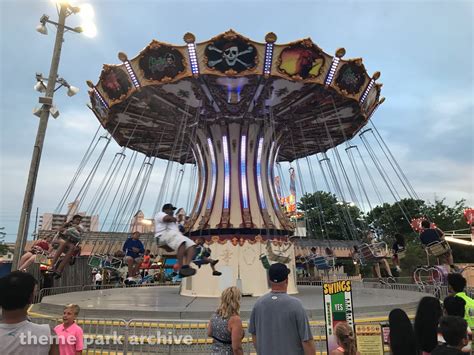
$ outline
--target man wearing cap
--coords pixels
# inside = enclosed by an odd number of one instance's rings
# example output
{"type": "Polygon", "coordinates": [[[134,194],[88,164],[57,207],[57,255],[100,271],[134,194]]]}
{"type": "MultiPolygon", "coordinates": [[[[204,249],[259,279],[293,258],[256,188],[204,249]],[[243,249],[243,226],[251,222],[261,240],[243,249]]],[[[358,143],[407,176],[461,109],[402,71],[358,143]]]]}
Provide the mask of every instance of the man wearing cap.
{"type": "Polygon", "coordinates": [[[190,239],[181,234],[176,218],[173,216],[176,209],[171,203],[167,203],[162,208],[162,212],[157,213],[155,217],[155,236],[158,246],[170,251],[171,250],[176,252],[177,254],[178,263],[177,268],[181,277],[187,277],[195,274],[196,270],[190,267],[189,264],[192,260],[195,253],[195,243],[190,239]]]}
{"type": "Polygon", "coordinates": [[[270,266],[268,274],[271,287],[271,291],[258,299],[252,310],[249,325],[249,332],[252,336],[253,343],[259,355],[302,355],[315,354],[315,348],[307,314],[300,300],[287,294],[289,269],[283,263],[275,263],[270,266]]]}

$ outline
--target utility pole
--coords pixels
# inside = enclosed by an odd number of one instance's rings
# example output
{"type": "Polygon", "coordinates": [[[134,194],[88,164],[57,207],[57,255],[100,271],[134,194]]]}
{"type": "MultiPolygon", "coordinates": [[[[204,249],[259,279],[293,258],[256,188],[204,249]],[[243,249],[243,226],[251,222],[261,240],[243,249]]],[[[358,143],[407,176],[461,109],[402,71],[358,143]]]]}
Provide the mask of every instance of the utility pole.
{"type": "Polygon", "coordinates": [[[39,208],[37,207],[36,211],[35,224],[35,228],[33,233],[33,237],[35,240],[38,239],[37,231],[38,225],[38,218],[39,208]]]}
{"type": "MultiPolygon", "coordinates": [[[[28,235],[32,206],[42,152],[50,111],[55,119],[59,114],[58,110],[53,110],[53,97],[56,90],[63,86],[68,87],[68,96],[73,96],[80,90],[71,86],[62,78],[58,78],[58,70],[65,30],[77,33],[83,33],[87,36],[94,37],[96,32],[95,25],[88,23],[88,27],[80,27],[72,28],[65,25],[66,19],[69,15],[79,13],[82,8],[71,6],[66,0],[56,0],[56,4],[58,11],[58,22],[51,21],[47,15],[43,15],[40,20],[40,25],[35,29],[42,34],[47,34],[46,23],[54,25],[57,30],[47,85],[45,89],[45,96],[39,98],[39,102],[42,106],[35,115],[39,114],[40,119],[31,161],[25,193],[22,208],[15,247],[12,270],[16,270],[19,265],[20,256],[24,249],[28,235]],[[60,86],[56,87],[57,82],[60,86]]],[[[37,73],[38,84],[35,87],[39,84],[40,92],[43,92],[44,87],[42,75],[37,73]]],[[[93,18],[93,10],[89,5],[89,16],[93,18]]]]}
{"type": "Polygon", "coordinates": [[[32,206],[42,152],[51,107],[53,103],[53,99],[56,83],[65,27],[65,22],[69,5],[62,2],[59,5],[59,16],[55,41],[45,96],[39,98],[40,105],[42,104],[39,124],[32,156],[20,219],[12,265],[12,270],[17,270],[20,257],[24,250],[27,239],[32,206]]]}

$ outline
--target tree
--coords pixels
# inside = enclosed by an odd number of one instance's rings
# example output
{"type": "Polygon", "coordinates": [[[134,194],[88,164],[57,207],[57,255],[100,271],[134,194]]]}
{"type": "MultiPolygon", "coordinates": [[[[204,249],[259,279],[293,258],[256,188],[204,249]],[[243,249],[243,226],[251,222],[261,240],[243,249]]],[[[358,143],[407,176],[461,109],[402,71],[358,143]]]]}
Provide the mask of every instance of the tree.
{"type": "Polygon", "coordinates": [[[467,206],[465,204],[465,200],[463,199],[455,202],[453,207],[448,206],[445,202],[445,199],[440,200],[436,199],[434,203],[427,205],[424,212],[427,217],[437,225],[437,227],[443,230],[450,231],[458,230],[469,229],[464,218],[463,213],[467,206]]]}
{"type": "MultiPolygon", "coordinates": [[[[464,218],[463,213],[466,208],[465,201],[464,199],[455,202],[453,207],[449,206],[445,203],[445,199],[440,200],[435,200],[433,204],[428,205],[425,212],[426,216],[437,225],[437,227],[444,231],[461,231],[461,233],[469,233],[470,229],[464,218]]],[[[454,243],[450,243],[454,258],[456,263],[470,263],[474,262],[474,247],[471,247],[454,243]]]]}
{"type": "Polygon", "coordinates": [[[307,226],[307,231],[310,238],[343,240],[346,239],[360,239],[366,232],[367,228],[361,212],[358,207],[351,204],[338,201],[335,195],[322,191],[317,191],[313,193],[303,195],[298,205],[298,209],[304,212],[307,226]]]}
{"type": "Polygon", "coordinates": [[[4,243],[4,240],[6,233],[2,231],[6,228],[3,227],[1,228],[0,229],[0,256],[3,255],[7,254],[9,250],[8,246],[4,243]]]}
{"type": "MultiPolygon", "coordinates": [[[[460,230],[469,229],[463,217],[463,212],[466,207],[465,200],[456,201],[452,207],[445,203],[445,199],[437,200],[431,204],[426,204],[423,200],[409,199],[404,199],[397,203],[391,204],[385,203],[381,206],[377,206],[370,211],[367,215],[367,223],[374,227],[377,231],[379,236],[386,242],[392,242],[394,233],[400,233],[405,236],[408,246],[407,251],[407,255],[402,262],[402,267],[411,265],[413,267],[421,264],[425,264],[425,255],[419,242],[419,237],[418,233],[414,232],[402,212],[401,205],[409,219],[413,218],[424,217],[433,222],[441,229],[445,231],[460,230]]],[[[474,248],[468,247],[450,242],[453,253],[456,262],[474,262],[474,248]]]]}
{"type": "Polygon", "coordinates": [[[426,208],[425,202],[423,200],[410,199],[403,199],[398,202],[393,204],[385,203],[383,205],[374,207],[367,215],[366,220],[368,224],[374,228],[381,239],[385,241],[391,240],[396,233],[400,233],[406,237],[416,238],[417,234],[413,230],[408,220],[423,215],[426,208]]]}

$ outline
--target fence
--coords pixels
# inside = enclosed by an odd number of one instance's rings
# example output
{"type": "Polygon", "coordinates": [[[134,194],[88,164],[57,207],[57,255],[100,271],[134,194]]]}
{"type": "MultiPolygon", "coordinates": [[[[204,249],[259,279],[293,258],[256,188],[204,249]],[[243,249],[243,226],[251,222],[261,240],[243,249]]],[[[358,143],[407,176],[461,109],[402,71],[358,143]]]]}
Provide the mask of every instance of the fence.
{"type": "Polygon", "coordinates": [[[101,290],[117,288],[143,287],[168,286],[174,286],[178,287],[179,284],[168,282],[163,283],[153,282],[155,283],[136,284],[132,284],[126,285],[121,283],[113,284],[98,285],[92,284],[83,285],[67,286],[46,288],[42,288],[35,296],[34,303],[40,303],[43,297],[52,296],[66,293],[86,291],[97,290],[101,290]]]}
{"type": "MultiPolygon", "coordinates": [[[[112,355],[143,354],[177,354],[190,355],[211,353],[212,338],[207,337],[207,323],[195,321],[161,321],[154,319],[134,319],[130,320],[118,319],[100,319],[89,318],[77,320],[78,324],[83,328],[86,347],[85,354],[108,354],[112,355]]],[[[396,290],[432,293],[443,299],[449,292],[446,286],[437,287],[427,286],[422,290],[417,284],[397,284],[383,285],[378,282],[369,282],[353,281],[353,288],[388,288],[396,290]]],[[[41,297],[59,294],[117,287],[143,287],[171,285],[167,284],[150,284],[126,286],[103,285],[99,286],[93,285],[71,286],[41,289],[37,300],[41,300],[41,297]]],[[[310,321],[311,328],[318,355],[327,353],[325,323],[320,321],[310,321]]],[[[32,322],[47,324],[54,326],[61,322],[60,318],[37,316],[33,315],[32,322]]],[[[245,354],[255,353],[251,338],[247,331],[242,343],[245,354]]],[[[322,281],[298,281],[299,285],[321,286],[322,281]]],[[[467,288],[466,293],[472,297],[474,293],[474,288],[467,288]]],[[[374,324],[382,319],[367,322],[364,320],[363,324],[374,324]]],[[[248,329],[248,323],[244,321],[244,329],[248,329]]]]}
{"type": "MultiPolygon", "coordinates": [[[[80,319],[76,322],[82,327],[84,334],[85,354],[121,354],[125,355],[144,354],[187,354],[191,355],[211,353],[212,339],[207,336],[207,322],[173,321],[160,322],[155,320],[141,319],[133,319],[128,321],[121,319],[80,319]]],[[[326,331],[324,322],[311,321],[310,324],[316,348],[316,355],[326,354],[326,331]]],[[[246,334],[242,340],[243,349],[245,354],[255,353],[251,337],[248,333],[248,322],[242,322],[246,334]]],[[[40,324],[47,324],[53,327],[60,323],[61,319],[43,318],[32,318],[33,322],[40,324]]],[[[362,324],[377,324],[377,322],[365,322],[362,324]]]]}
{"type": "MultiPolygon", "coordinates": [[[[142,287],[169,286],[174,286],[179,287],[179,284],[167,282],[165,283],[158,283],[128,285],[120,284],[93,285],[95,284],[43,288],[39,291],[35,298],[34,303],[40,303],[43,297],[56,295],[73,292],[77,292],[95,290],[99,290],[115,288],[142,287]]],[[[352,283],[354,288],[387,288],[396,290],[418,292],[423,292],[432,294],[442,299],[448,295],[448,286],[441,286],[437,287],[432,285],[425,285],[423,288],[416,284],[410,283],[405,283],[381,284],[377,281],[364,281],[353,280],[352,283]]],[[[297,281],[297,285],[306,286],[321,286],[324,281],[307,279],[301,279],[297,281]]],[[[466,292],[470,297],[474,297],[474,288],[470,287],[466,288],[466,292]]]]}
{"type": "MultiPolygon", "coordinates": [[[[54,285],[58,287],[66,287],[71,286],[84,285],[88,284],[92,282],[92,268],[88,264],[88,256],[83,256],[76,258],[74,267],[66,266],[60,279],[54,281],[54,285]]],[[[37,280],[42,280],[42,287],[49,287],[49,285],[43,283],[49,280],[43,277],[42,273],[41,273],[39,264],[35,263],[28,268],[28,273],[32,274],[37,280]]],[[[48,281],[52,282],[51,280],[48,281]]]]}

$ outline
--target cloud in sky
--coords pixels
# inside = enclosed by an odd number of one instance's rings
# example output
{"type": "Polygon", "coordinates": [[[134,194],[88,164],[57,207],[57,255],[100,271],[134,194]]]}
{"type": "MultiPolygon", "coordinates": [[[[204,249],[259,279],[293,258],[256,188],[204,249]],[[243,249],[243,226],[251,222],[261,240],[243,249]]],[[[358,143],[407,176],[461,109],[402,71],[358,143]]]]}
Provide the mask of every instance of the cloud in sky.
{"type": "MultiPolygon", "coordinates": [[[[71,179],[98,125],[97,121],[85,105],[88,101],[86,80],[97,81],[103,63],[118,64],[117,53],[122,50],[132,58],[154,38],[170,43],[183,44],[182,35],[189,31],[194,33],[199,41],[203,41],[231,28],[257,41],[262,41],[267,32],[276,32],[279,44],[308,37],[330,54],[343,45],[347,50],[346,58],[362,57],[369,73],[381,70],[382,94],[388,99],[374,116],[374,121],[416,189],[424,197],[432,200],[434,190],[440,198],[447,197],[449,202],[463,198],[474,205],[474,142],[473,82],[474,4],[469,1],[230,1],[145,1],[104,0],[94,2],[99,33],[94,40],[70,33],[66,34],[59,73],[72,84],[80,88],[81,92],[71,99],[59,90],[54,97],[61,114],[59,118],[49,122],[34,205],[44,212],[52,210],[71,179]]],[[[55,11],[50,1],[23,0],[19,1],[7,0],[0,3],[1,74],[0,87],[1,142],[0,165],[0,224],[6,226],[10,235],[16,232],[29,164],[38,121],[31,113],[38,96],[33,90],[35,72],[48,73],[53,44],[53,27],[48,36],[41,36],[33,30],[43,12],[55,19],[55,11]]],[[[149,213],[153,209],[160,183],[159,176],[153,176],[144,208],[149,213]]],[[[112,142],[106,162],[120,149],[112,142]]],[[[73,16],[67,20],[74,26],[80,23],[73,16]]],[[[165,170],[162,162],[158,173],[165,170]]]]}

